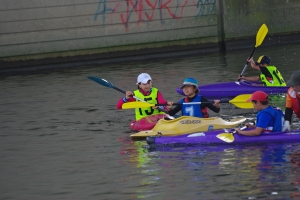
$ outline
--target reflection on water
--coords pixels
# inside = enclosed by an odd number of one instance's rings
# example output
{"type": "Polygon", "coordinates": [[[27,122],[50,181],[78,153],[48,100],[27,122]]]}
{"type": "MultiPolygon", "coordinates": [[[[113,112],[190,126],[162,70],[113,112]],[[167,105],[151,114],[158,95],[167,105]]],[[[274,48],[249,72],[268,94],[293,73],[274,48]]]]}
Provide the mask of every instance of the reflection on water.
{"type": "MultiPolygon", "coordinates": [[[[182,98],[175,90],[182,82],[185,77],[194,77],[202,84],[236,80],[244,65],[251,50],[247,49],[224,53],[216,53],[194,56],[121,63],[102,66],[84,66],[80,68],[10,76],[1,76],[0,90],[1,94],[0,103],[1,122],[0,159],[1,180],[0,199],[134,199],[139,198],[160,199],[287,199],[299,196],[299,148],[297,144],[284,144],[277,146],[272,144],[223,147],[209,146],[188,149],[183,147],[170,150],[149,151],[142,147],[146,143],[131,141],[129,124],[134,118],[134,110],[115,110],[116,103],[124,94],[91,81],[86,76],[98,76],[106,79],[122,90],[136,90],[136,77],[142,72],[147,72],[152,76],[154,86],[158,87],[167,100],[176,101],[182,98]]],[[[286,45],[269,48],[259,47],[255,53],[255,59],[262,54],[271,56],[272,63],[279,68],[284,78],[288,79],[293,71],[299,68],[299,45],[286,45]]],[[[211,116],[219,116],[226,119],[245,115],[249,120],[255,119],[255,114],[252,109],[239,109],[229,104],[222,104],[220,113],[210,113],[211,116]]],[[[284,108],[284,98],[274,97],[273,101],[275,105],[284,108]]],[[[300,129],[299,119],[293,117],[293,129],[300,129]]],[[[244,75],[258,75],[249,66],[244,75]]]]}
{"type": "MultiPolygon", "coordinates": [[[[292,196],[298,196],[299,192],[294,192],[298,187],[300,175],[295,168],[299,162],[299,146],[292,144],[282,144],[260,144],[259,146],[254,144],[244,145],[203,146],[183,147],[161,147],[148,151],[143,151],[143,157],[148,156],[147,162],[144,163],[142,173],[145,174],[145,184],[150,184],[159,185],[165,190],[160,190],[157,195],[165,197],[170,195],[175,197],[186,189],[193,198],[209,198],[242,199],[273,198],[284,198],[292,196]],[[170,190],[167,186],[171,187],[176,190],[170,190]],[[164,186],[161,185],[163,181],[164,186]]],[[[143,191],[146,194],[152,195],[150,191],[143,191]]]]}

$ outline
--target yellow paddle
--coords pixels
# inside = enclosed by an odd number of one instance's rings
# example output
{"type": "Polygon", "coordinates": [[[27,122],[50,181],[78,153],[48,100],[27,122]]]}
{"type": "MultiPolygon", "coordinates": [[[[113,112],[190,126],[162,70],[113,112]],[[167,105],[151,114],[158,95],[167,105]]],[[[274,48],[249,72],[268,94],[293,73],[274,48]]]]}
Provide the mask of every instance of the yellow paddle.
{"type": "MultiPolygon", "coordinates": [[[[251,96],[251,94],[243,94],[237,96],[233,99],[228,101],[229,100],[221,100],[220,103],[230,103],[240,108],[249,109],[253,108],[253,104],[250,102],[246,102],[251,96]]],[[[152,104],[144,102],[127,102],[129,103],[125,103],[122,105],[122,109],[142,108],[146,108],[154,106],[167,106],[167,104],[152,104]]],[[[189,103],[181,103],[183,104],[177,103],[173,103],[173,105],[180,105],[193,104],[197,104],[214,103],[212,102],[191,102],[189,103]]]]}
{"type": "Polygon", "coordinates": [[[224,142],[231,143],[234,141],[234,134],[237,132],[235,131],[228,133],[221,133],[216,136],[218,138],[224,141],[224,142]]]}
{"type": "MultiPolygon", "coordinates": [[[[218,138],[224,141],[224,142],[231,143],[234,141],[234,134],[237,132],[235,131],[228,133],[221,133],[216,136],[218,138]]],[[[243,130],[247,128],[247,126],[244,126],[240,129],[243,130]]]]}
{"type": "MultiPolygon", "coordinates": [[[[251,58],[253,55],[257,47],[261,45],[265,37],[268,32],[268,28],[267,27],[265,24],[262,24],[262,25],[258,31],[256,37],[256,43],[254,48],[249,58],[251,58]]],[[[243,75],[249,63],[248,60],[243,69],[243,70],[240,75],[241,76],[243,75]]]]}

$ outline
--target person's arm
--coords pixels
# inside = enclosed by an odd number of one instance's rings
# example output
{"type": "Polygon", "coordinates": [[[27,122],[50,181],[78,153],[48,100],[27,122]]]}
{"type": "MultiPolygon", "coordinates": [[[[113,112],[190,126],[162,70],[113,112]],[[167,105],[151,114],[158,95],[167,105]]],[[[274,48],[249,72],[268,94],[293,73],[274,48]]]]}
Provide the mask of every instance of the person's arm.
{"type": "Polygon", "coordinates": [[[293,104],[293,99],[290,95],[289,93],[290,89],[289,89],[286,96],[286,106],[284,118],[285,118],[284,127],[283,125],[282,131],[287,131],[291,129],[291,125],[293,112],[292,108],[293,104]]]}
{"type": "Polygon", "coordinates": [[[182,107],[182,105],[177,105],[166,113],[170,114],[169,115],[173,116],[180,111],[181,111],[182,107]]]}
{"type": "Polygon", "coordinates": [[[127,102],[133,102],[137,101],[133,98],[132,97],[127,100],[124,96],[124,98],[121,98],[118,102],[116,106],[117,109],[122,109],[122,105],[127,102]]]}
{"type": "Polygon", "coordinates": [[[285,120],[290,122],[291,123],[293,112],[292,108],[293,104],[293,98],[290,96],[289,91],[292,89],[289,89],[286,95],[286,103],[285,116],[285,120]]]}
{"type": "Polygon", "coordinates": [[[235,129],[236,131],[236,133],[247,136],[256,136],[260,135],[263,131],[263,128],[259,127],[254,128],[256,129],[250,130],[242,130],[239,128],[235,129]]]}
{"type": "Polygon", "coordinates": [[[293,112],[292,108],[287,108],[286,106],[285,112],[285,116],[284,117],[287,122],[288,120],[290,124],[291,124],[293,112]]]}
{"type": "Polygon", "coordinates": [[[284,114],[285,121],[282,128],[282,131],[287,131],[291,130],[291,123],[293,112],[292,108],[290,108],[286,107],[285,112],[285,116],[284,114]]]}
{"type": "Polygon", "coordinates": [[[243,80],[255,82],[261,81],[259,76],[253,76],[249,77],[241,76],[242,77],[238,77],[242,80],[243,80]]]}
{"type": "Polygon", "coordinates": [[[258,65],[256,65],[253,59],[253,57],[251,57],[251,58],[247,60],[250,64],[253,69],[260,71],[260,69],[258,65]]]}
{"type": "Polygon", "coordinates": [[[255,127],[256,128],[252,130],[244,130],[236,129],[237,133],[248,136],[257,136],[261,134],[269,125],[274,123],[274,120],[272,116],[266,112],[258,112],[257,116],[257,120],[256,127],[255,125],[251,125],[247,124],[248,127],[253,128],[255,127]]]}
{"type": "Polygon", "coordinates": [[[213,105],[215,104],[210,103],[210,101],[204,97],[202,96],[201,102],[204,104],[201,104],[201,109],[203,109],[205,107],[209,108],[211,110],[216,113],[219,113],[220,111],[220,109],[219,104],[213,105]],[[206,103],[203,103],[204,102],[206,103]]]}
{"type": "Polygon", "coordinates": [[[158,104],[167,104],[167,102],[164,98],[161,92],[159,91],[158,90],[157,97],[158,104]]]}
{"type": "Polygon", "coordinates": [[[130,91],[126,91],[126,96],[120,99],[118,102],[116,106],[117,109],[122,109],[122,107],[123,103],[137,101],[132,97],[133,93],[130,91]]]}
{"type": "Polygon", "coordinates": [[[164,99],[162,93],[159,91],[158,90],[157,97],[158,104],[167,104],[170,106],[160,106],[159,110],[161,111],[165,111],[166,113],[170,108],[171,110],[173,102],[167,101],[164,99]]]}

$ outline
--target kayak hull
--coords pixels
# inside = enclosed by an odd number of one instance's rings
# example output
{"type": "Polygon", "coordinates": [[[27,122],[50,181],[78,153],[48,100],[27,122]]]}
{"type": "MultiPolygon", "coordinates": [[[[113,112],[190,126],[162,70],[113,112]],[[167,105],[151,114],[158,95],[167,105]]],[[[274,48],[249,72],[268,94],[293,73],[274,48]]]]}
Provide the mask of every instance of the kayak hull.
{"type": "Polygon", "coordinates": [[[142,131],[130,135],[133,140],[146,139],[147,136],[155,136],[159,134],[165,136],[172,136],[190,133],[192,132],[203,131],[214,130],[228,128],[234,128],[242,123],[247,119],[244,117],[234,118],[229,121],[224,120],[218,117],[206,118],[201,118],[186,116],[182,116],[173,120],[169,120],[163,119],[159,120],[152,130],[142,131]]]}
{"type": "Polygon", "coordinates": [[[166,145],[200,145],[215,144],[219,145],[223,144],[224,145],[234,144],[257,143],[272,143],[277,142],[290,143],[300,142],[300,130],[296,130],[285,132],[263,133],[258,136],[245,136],[238,134],[234,134],[234,140],[232,143],[228,143],[218,138],[217,135],[226,132],[223,130],[214,130],[216,131],[198,132],[194,133],[168,137],[161,136],[153,137],[147,137],[146,141],[150,145],[159,145],[157,146],[166,145]]]}
{"type": "MultiPolygon", "coordinates": [[[[270,95],[273,94],[282,94],[287,92],[289,87],[285,86],[272,86],[266,87],[268,86],[254,85],[258,83],[259,82],[239,81],[241,82],[238,81],[234,82],[222,82],[211,84],[202,85],[198,86],[199,91],[200,89],[200,94],[209,99],[231,99],[239,95],[244,94],[251,94],[256,91],[260,90],[270,95]]],[[[181,88],[177,88],[176,90],[178,94],[184,95],[184,94],[181,88]]]]}

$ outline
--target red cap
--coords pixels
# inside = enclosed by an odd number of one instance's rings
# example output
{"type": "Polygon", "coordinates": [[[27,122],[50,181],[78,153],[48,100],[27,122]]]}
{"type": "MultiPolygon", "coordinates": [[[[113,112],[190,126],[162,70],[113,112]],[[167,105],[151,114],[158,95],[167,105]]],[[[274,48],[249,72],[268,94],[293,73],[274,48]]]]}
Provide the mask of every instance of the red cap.
{"type": "Polygon", "coordinates": [[[262,101],[266,101],[268,100],[268,96],[265,92],[261,91],[257,91],[253,93],[251,97],[252,98],[250,98],[246,101],[249,102],[253,100],[256,100],[261,102],[262,101]]]}

